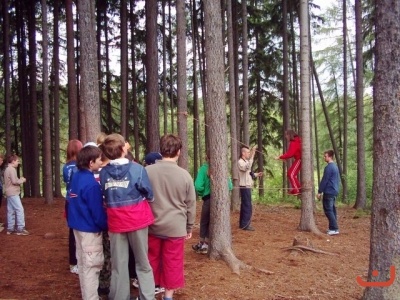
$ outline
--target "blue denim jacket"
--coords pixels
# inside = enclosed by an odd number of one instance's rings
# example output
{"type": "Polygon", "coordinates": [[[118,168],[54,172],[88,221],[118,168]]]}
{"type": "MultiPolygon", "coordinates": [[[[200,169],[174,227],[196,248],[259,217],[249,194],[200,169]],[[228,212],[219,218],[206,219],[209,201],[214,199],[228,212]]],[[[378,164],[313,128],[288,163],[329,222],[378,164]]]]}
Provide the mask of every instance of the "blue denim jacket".
{"type": "Polygon", "coordinates": [[[100,174],[100,179],[103,192],[105,196],[105,201],[108,208],[114,208],[134,205],[139,203],[144,200],[153,200],[153,193],[147,173],[144,167],[136,163],[129,162],[125,164],[114,164],[110,163],[101,169],[100,174]]]}

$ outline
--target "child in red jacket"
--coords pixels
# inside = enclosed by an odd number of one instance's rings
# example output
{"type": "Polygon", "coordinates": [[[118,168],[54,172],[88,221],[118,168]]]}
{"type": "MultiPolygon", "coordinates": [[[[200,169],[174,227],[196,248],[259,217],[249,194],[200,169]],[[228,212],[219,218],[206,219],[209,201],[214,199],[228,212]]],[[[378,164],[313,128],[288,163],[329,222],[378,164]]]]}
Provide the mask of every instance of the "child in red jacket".
{"type": "Polygon", "coordinates": [[[301,139],[298,135],[294,130],[289,129],[285,133],[285,137],[289,142],[289,146],[287,152],[275,158],[277,159],[284,160],[294,158],[295,160],[288,170],[287,175],[291,184],[292,189],[289,192],[290,195],[299,195],[300,193],[301,186],[297,176],[301,169],[301,139]]]}

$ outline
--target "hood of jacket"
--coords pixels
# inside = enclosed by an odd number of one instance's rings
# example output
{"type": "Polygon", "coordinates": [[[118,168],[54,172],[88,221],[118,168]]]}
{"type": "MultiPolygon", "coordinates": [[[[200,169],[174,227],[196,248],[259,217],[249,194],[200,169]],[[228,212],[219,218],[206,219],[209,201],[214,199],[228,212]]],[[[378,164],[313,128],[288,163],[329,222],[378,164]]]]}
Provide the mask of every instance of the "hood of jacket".
{"type": "Polygon", "coordinates": [[[109,164],[102,168],[102,172],[104,172],[108,174],[107,178],[108,177],[110,177],[116,180],[120,180],[124,179],[129,171],[130,167],[130,163],[127,159],[127,163],[113,163],[113,161],[112,160],[109,164]]]}

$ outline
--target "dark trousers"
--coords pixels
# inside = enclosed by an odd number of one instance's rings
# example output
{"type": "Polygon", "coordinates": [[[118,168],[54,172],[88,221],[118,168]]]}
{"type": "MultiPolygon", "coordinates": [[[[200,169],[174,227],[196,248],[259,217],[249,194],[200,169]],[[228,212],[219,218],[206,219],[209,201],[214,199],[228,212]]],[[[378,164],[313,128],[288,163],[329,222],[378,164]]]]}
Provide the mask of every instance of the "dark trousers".
{"type": "MultiPolygon", "coordinates": [[[[68,240],[69,254],[69,264],[72,265],[77,265],[76,251],[75,238],[74,234],[73,229],[69,228],[69,236],[68,240]]],[[[67,201],[65,201],[65,208],[66,218],[68,222],[68,208],[69,202],[67,201]]]]}
{"type": "Polygon", "coordinates": [[[209,238],[209,234],[210,216],[210,197],[208,196],[203,199],[203,203],[202,207],[200,223],[200,238],[202,239],[209,238]]]}
{"type": "Polygon", "coordinates": [[[75,238],[72,228],[69,228],[69,239],[68,243],[69,249],[69,264],[72,265],[77,265],[76,251],[75,238]]]}
{"type": "Polygon", "coordinates": [[[251,225],[252,209],[251,192],[251,188],[241,187],[240,186],[241,206],[240,212],[239,227],[242,229],[247,227],[251,225]]]}

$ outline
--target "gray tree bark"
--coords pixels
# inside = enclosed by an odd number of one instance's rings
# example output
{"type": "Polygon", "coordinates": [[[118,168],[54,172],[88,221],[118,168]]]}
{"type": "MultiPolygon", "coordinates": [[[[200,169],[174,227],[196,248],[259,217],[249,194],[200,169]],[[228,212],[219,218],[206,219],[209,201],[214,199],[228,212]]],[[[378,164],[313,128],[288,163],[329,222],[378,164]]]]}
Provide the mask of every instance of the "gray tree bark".
{"type": "Polygon", "coordinates": [[[302,202],[301,209],[301,215],[299,229],[305,231],[310,231],[316,233],[320,233],[315,223],[314,210],[313,187],[314,189],[313,178],[312,151],[311,134],[310,105],[310,56],[309,21],[308,0],[300,0],[300,69],[301,109],[300,107],[302,146],[302,154],[301,181],[302,191],[301,198],[302,202]]]}
{"type": "Polygon", "coordinates": [[[128,139],[128,107],[127,103],[128,93],[128,46],[127,23],[127,0],[121,0],[121,135],[128,139]]]}
{"type": "Polygon", "coordinates": [[[176,0],[177,18],[177,86],[177,105],[178,107],[177,116],[178,134],[180,137],[184,146],[181,151],[181,154],[179,158],[179,164],[183,169],[188,169],[188,148],[187,125],[187,110],[186,71],[186,29],[185,6],[185,0],[176,0]]]}
{"type": "Polygon", "coordinates": [[[347,70],[348,66],[347,61],[347,5],[346,0],[343,0],[342,8],[343,10],[343,18],[342,16],[343,24],[343,142],[342,165],[342,178],[344,178],[342,181],[342,194],[343,202],[347,203],[348,188],[347,183],[347,175],[348,143],[348,99],[347,95],[348,91],[348,81],[347,70]]]}
{"type": "Polygon", "coordinates": [[[84,108],[86,139],[82,142],[95,141],[97,136],[101,132],[100,113],[100,103],[98,83],[97,46],[95,24],[95,2],[90,0],[80,0],[78,3],[79,25],[81,50],[80,63],[80,73],[81,77],[80,86],[80,93],[84,108]]]}
{"type": "MultiPolygon", "coordinates": [[[[28,119],[29,125],[29,136],[32,141],[38,141],[39,135],[39,117],[37,93],[37,70],[36,57],[37,51],[36,28],[35,5],[35,1],[30,1],[28,5],[28,24],[29,46],[28,54],[29,56],[29,99],[30,103],[29,114],[30,118],[28,119]]],[[[29,150],[28,153],[24,151],[23,156],[25,157],[30,169],[26,174],[27,181],[25,184],[30,190],[30,196],[37,197],[41,197],[40,188],[40,174],[39,151],[39,143],[34,142],[28,146],[29,150]]]]}
{"type": "Polygon", "coordinates": [[[363,56],[362,41],[363,37],[362,28],[362,0],[355,0],[356,38],[356,106],[357,116],[356,120],[357,126],[357,196],[354,208],[365,208],[366,204],[366,183],[365,164],[364,119],[364,111],[363,82],[364,78],[363,71],[363,56]]]}
{"type": "Polygon", "coordinates": [[[52,119],[54,135],[53,141],[54,149],[54,162],[53,166],[54,174],[54,191],[55,197],[62,198],[61,185],[61,179],[60,158],[60,122],[57,121],[60,120],[60,108],[59,110],[60,102],[60,77],[59,73],[60,69],[59,54],[59,26],[60,4],[60,0],[54,0],[54,10],[53,33],[53,38],[54,42],[53,49],[53,73],[54,83],[52,84],[53,110],[53,119],[52,119]]]}
{"type": "Polygon", "coordinates": [[[157,0],[147,0],[145,4],[146,18],[146,57],[145,61],[146,69],[146,133],[147,139],[146,152],[159,151],[159,142],[160,138],[159,127],[160,127],[159,120],[159,101],[158,74],[158,59],[157,36],[157,0]]]}
{"type": "MultiPolygon", "coordinates": [[[[400,228],[399,224],[400,216],[400,179],[399,175],[400,165],[400,120],[399,116],[400,106],[400,1],[377,0],[375,21],[376,29],[376,56],[375,75],[373,93],[373,121],[374,125],[373,134],[373,157],[374,161],[373,172],[373,193],[369,266],[367,282],[386,282],[390,280],[390,267],[394,266],[398,273],[400,269],[400,228]],[[378,271],[378,276],[372,276],[374,270],[378,271]]],[[[399,299],[400,291],[399,276],[397,275],[393,284],[387,287],[367,287],[364,292],[363,300],[388,300],[399,299]]]]}
{"type": "MultiPolygon", "coordinates": [[[[286,130],[290,129],[290,107],[289,84],[289,61],[288,57],[289,53],[288,40],[288,32],[287,28],[288,24],[287,16],[288,6],[288,0],[282,0],[282,8],[283,12],[282,23],[282,37],[283,47],[282,51],[283,59],[282,61],[283,65],[283,130],[282,135],[283,137],[286,130]]],[[[287,189],[286,190],[287,185],[287,164],[285,159],[282,166],[283,178],[283,193],[285,196],[287,189]]],[[[283,138],[283,148],[286,152],[288,144],[286,138],[283,138]]]]}
{"type": "Polygon", "coordinates": [[[242,79],[243,81],[243,97],[242,101],[243,107],[243,144],[249,145],[250,141],[249,124],[249,107],[248,84],[248,38],[247,15],[247,0],[242,0],[242,53],[243,75],[242,79]]]}
{"type": "Polygon", "coordinates": [[[134,12],[134,0],[130,0],[130,14],[131,36],[131,62],[132,66],[131,68],[132,102],[132,109],[133,127],[134,149],[134,156],[137,161],[139,161],[139,143],[136,141],[139,141],[139,129],[138,104],[136,78],[137,80],[136,68],[135,37],[135,33],[134,29],[136,24],[134,12]]]}
{"type": "Polygon", "coordinates": [[[231,172],[233,187],[231,198],[231,208],[234,210],[239,210],[240,203],[239,188],[239,174],[237,166],[238,152],[239,147],[237,137],[237,123],[238,121],[236,117],[236,94],[235,83],[234,50],[233,35],[232,4],[232,0],[227,0],[226,4],[227,18],[228,53],[229,77],[229,93],[230,115],[230,125],[231,147],[231,172]]]}
{"type": "Polygon", "coordinates": [[[43,55],[43,68],[42,81],[43,103],[43,111],[42,115],[43,119],[43,147],[42,151],[43,179],[43,195],[47,204],[52,204],[54,199],[53,198],[52,162],[51,149],[50,114],[49,86],[48,63],[48,41],[47,39],[48,35],[47,12],[47,5],[46,0],[41,0],[43,40],[42,39],[43,55]]]}
{"type": "Polygon", "coordinates": [[[73,28],[74,24],[73,19],[72,4],[73,0],[65,0],[66,16],[67,47],[67,61],[68,83],[68,94],[69,128],[69,139],[78,139],[78,123],[79,125],[78,118],[78,96],[76,80],[75,58],[74,45],[74,30],[73,28]]]}
{"type": "Polygon", "coordinates": [[[8,0],[3,0],[3,46],[3,60],[4,66],[3,64],[4,82],[4,93],[5,115],[5,142],[6,154],[11,153],[11,100],[10,77],[10,57],[9,53],[10,41],[9,42],[10,37],[9,35],[10,27],[8,9],[8,0]]]}
{"type": "Polygon", "coordinates": [[[216,259],[220,258],[227,262],[234,272],[239,273],[240,267],[242,263],[235,256],[232,249],[232,244],[230,218],[230,204],[228,192],[227,178],[228,172],[228,155],[226,121],[225,96],[223,54],[222,27],[220,11],[221,11],[220,1],[204,0],[205,25],[206,60],[207,66],[206,70],[207,76],[207,87],[208,95],[205,108],[209,116],[209,138],[210,148],[214,150],[210,154],[210,165],[211,197],[214,201],[211,201],[210,257],[216,259]]]}

